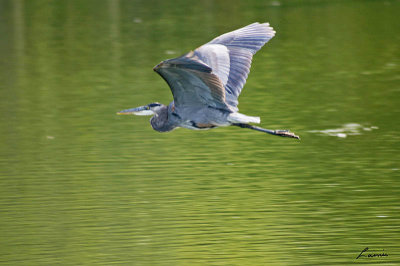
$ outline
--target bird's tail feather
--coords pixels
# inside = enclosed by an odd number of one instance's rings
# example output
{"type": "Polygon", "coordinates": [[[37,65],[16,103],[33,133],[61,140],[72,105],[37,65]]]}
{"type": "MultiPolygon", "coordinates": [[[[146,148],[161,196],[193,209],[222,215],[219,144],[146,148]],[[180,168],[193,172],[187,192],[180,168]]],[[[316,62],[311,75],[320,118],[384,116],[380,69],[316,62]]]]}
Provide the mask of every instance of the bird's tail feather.
{"type": "Polygon", "coordinates": [[[260,122],[260,117],[257,117],[249,116],[239,113],[231,113],[227,118],[229,122],[234,123],[255,123],[259,124],[260,122]]]}

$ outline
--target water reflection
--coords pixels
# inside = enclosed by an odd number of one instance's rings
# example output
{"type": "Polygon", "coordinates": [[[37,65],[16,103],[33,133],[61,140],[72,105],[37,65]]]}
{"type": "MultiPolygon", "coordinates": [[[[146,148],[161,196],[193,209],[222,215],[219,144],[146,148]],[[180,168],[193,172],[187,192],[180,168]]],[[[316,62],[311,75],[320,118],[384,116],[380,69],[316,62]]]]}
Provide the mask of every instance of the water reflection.
{"type": "Polygon", "coordinates": [[[370,131],[378,129],[378,127],[374,126],[365,126],[355,123],[349,123],[345,124],[341,127],[333,129],[317,130],[311,130],[307,132],[314,133],[319,133],[325,135],[331,136],[335,136],[341,138],[345,138],[348,136],[356,135],[360,135],[364,133],[366,131],[370,131]]]}

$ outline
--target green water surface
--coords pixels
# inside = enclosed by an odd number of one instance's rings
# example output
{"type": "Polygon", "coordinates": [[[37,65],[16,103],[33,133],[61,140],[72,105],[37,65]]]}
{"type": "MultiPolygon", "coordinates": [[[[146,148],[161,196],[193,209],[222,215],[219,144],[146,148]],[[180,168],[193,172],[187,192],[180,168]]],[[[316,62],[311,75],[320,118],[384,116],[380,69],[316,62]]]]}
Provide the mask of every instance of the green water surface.
{"type": "Polygon", "coordinates": [[[130,1],[106,0],[78,1],[0,0],[0,265],[348,265],[354,263],[400,265],[400,1],[323,0],[291,1],[130,1]],[[254,131],[232,127],[201,131],[182,129],[162,134],[152,130],[147,117],[116,116],[116,111],[157,101],[167,104],[173,99],[168,86],[151,68],[160,61],[186,53],[219,35],[257,21],[270,23],[278,33],[255,57],[247,83],[240,98],[240,112],[262,118],[261,126],[273,129],[289,129],[301,136],[301,141],[267,135],[254,131]],[[389,254],[381,258],[356,257],[365,247],[389,254]]]}

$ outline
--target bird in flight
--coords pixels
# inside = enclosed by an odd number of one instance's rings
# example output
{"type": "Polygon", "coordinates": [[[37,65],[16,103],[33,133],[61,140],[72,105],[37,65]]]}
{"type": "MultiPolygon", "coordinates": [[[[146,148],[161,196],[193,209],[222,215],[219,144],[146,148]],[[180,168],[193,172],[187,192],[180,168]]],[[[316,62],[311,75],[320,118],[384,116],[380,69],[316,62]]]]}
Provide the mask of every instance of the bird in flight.
{"type": "Polygon", "coordinates": [[[173,94],[173,101],[167,106],[156,102],[140,107],[123,110],[116,114],[123,115],[153,115],[150,122],[153,129],[160,132],[167,132],[179,127],[197,130],[202,130],[225,126],[236,126],[255,130],[274,135],[299,139],[297,135],[287,130],[271,130],[255,126],[249,123],[260,123],[260,118],[242,114],[238,112],[238,98],[249,74],[253,55],[275,35],[275,30],[266,23],[257,22],[231,32],[226,33],[216,38],[183,56],[163,61],[153,68],[168,84],[173,94]]]}

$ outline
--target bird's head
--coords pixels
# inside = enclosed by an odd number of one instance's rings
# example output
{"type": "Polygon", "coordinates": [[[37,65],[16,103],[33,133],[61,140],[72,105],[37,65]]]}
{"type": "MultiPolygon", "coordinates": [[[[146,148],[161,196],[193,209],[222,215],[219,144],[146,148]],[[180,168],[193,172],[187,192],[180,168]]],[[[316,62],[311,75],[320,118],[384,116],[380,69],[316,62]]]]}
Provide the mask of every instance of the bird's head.
{"type": "Polygon", "coordinates": [[[132,114],[141,116],[152,115],[156,114],[161,110],[164,105],[156,102],[157,103],[152,103],[144,106],[133,108],[128,109],[117,112],[118,115],[130,115],[132,114]]]}

